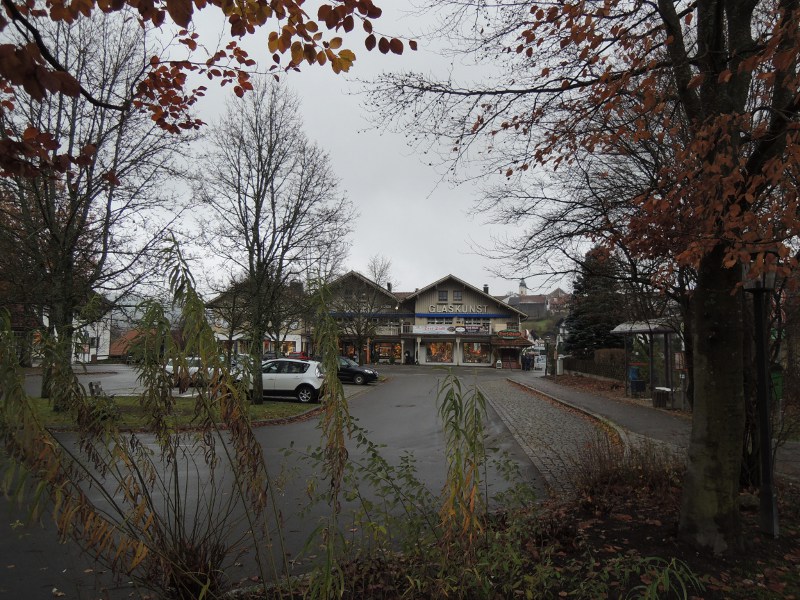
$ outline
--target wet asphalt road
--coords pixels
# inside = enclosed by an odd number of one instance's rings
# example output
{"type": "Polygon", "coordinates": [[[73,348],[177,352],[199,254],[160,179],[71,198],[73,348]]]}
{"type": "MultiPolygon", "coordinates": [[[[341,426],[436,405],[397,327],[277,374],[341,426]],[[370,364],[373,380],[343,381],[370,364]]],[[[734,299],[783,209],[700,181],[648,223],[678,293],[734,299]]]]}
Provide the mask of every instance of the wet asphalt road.
{"type": "MultiPolygon", "coordinates": [[[[438,383],[445,372],[427,367],[385,367],[386,381],[366,386],[345,385],[352,415],[371,441],[384,446],[380,452],[388,462],[396,465],[405,453],[415,456],[418,479],[436,494],[443,487],[446,471],[445,442],[436,412],[438,383]]],[[[142,594],[124,581],[115,583],[88,557],[82,555],[72,542],[59,544],[45,514],[41,525],[28,523],[24,513],[4,500],[0,509],[0,598],[119,598],[138,597],[142,594]]],[[[296,452],[283,456],[291,445],[300,453],[319,444],[318,418],[301,422],[257,428],[256,436],[264,450],[271,476],[280,479],[277,501],[284,526],[285,548],[275,547],[276,557],[284,552],[292,560],[300,556],[302,547],[328,510],[323,504],[306,513],[308,481],[317,479],[318,488],[328,484],[318,480],[318,467],[300,459],[296,452]]],[[[506,451],[519,468],[523,478],[544,494],[544,481],[490,404],[487,408],[487,445],[506,451]]],[[[79,375],[82,383],[99,380],[108,394],[128,394],[137,392],[135,371],[131,367],[90,365],[87,373],[79,375]]],[[[458,372],[466,384],[504,379],[504,373],[492,369],[464,370],[458,372]]],[[[248,553],[228,573],[235,581],[254,573],[254,557],[248,553]]],[[[489,495],[505,488],[506,484],[498,476],[489,473],[489,495]]],[[[26,379],[26,389],[38,396],[38,378],[33,376],[26,379]]],[[[352,441],[348,446],[351,456],[357,462],[363,458],[352,441]]],[[[201,481],[208,475],[200,471],[194,478],[201,481]]]]}

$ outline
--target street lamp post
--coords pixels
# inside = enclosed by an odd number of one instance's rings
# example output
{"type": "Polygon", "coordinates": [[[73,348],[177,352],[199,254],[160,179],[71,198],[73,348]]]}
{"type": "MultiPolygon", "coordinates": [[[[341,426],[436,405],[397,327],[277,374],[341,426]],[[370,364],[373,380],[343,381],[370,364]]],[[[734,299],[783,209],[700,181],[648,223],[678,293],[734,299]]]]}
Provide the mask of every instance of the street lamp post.
{"type": "Polygon", "coordinates": [[[769,300],[768,296],[775,288],[775,272],[765,272],[756,278],[750,279],[746,268],[743,283],[745,290],[753,295],[757,370],[757,398],[760,466],[760,526],[762,531],[777,539],[779,533],[778,516],[774,485],[772,453],[771,401],[769,373],[767,313],[769,300]]]}

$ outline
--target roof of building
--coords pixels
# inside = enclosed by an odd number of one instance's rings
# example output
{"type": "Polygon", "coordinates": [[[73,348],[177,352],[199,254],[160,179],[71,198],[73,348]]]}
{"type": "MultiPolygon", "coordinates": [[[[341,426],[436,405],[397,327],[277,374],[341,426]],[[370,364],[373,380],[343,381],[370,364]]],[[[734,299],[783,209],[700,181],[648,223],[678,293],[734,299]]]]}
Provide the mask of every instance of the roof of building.
{"type": "Polygon", "coordinates": [[[544,305],[547,301],[547,296],[543,295],[518,295],[509,297],[508,304],[512,305],[533,304],[540,304],[544,305]]]}
{"type": "Polygon", "coordinates": [[[453,275],[449,274],[426,286],[418,289],[403,300],[407,300],[419,295],[424,292],[435,287],[449,279],[457,282],[465,287],[482,296],[500,304],[517,313],[526,318],[527,314],[499,299],[485,291],[468,283],[453,275]]]}
{"type": "Polygon", "coordinates": [[[130,345],[140,332],[138,329],[130,329],[111,341],[109,351],[110,356],[122,356],[126,354],[130,345]]]}
{"type": "Polygon", "coordinates": [[[348,278],[354,278],[396,300],[399,298],[397,294],[384,287],[358,272],[353,270],[351,270],[335,280],[331,284],[331,286],[335,286],[341,282],[348,278]]]}
{"type": "Polygon", "coordinates": [[[648,333],[654,334],[659,333],[671,333],[676,332],[676,328],[668,323],[660,320],[651,319],[649,320],[626,322],[619,325],[611,330],[611,334],[626,335],[648,333]]]}

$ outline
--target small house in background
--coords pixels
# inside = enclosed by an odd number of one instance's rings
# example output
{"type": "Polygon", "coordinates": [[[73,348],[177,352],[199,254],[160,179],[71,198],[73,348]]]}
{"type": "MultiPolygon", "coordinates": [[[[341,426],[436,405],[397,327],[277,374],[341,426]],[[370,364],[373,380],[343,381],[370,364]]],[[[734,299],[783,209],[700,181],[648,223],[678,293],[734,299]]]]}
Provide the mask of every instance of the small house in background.
{"type": "Polygon", "coordinates": [[[519,283],[519,292],[508,295],[499,299],[505,303],[526,314],[528,319],[533,320],[543,319],[549,316],[563,314],[568,312],[570,295],[559,288],[545,294],[530,294],[525,280],[521,279],[519,283]]]}
{"type": "Polygon", "coordinates": [[[102,360],[108,360],[110,356],[111,336],[111,325],[110,316],[108,314],[93,322],[76,327],[75,348],[73,354],[74,362],[92,363],[102,360]]]}
{"type": "Polygon", "coordinates": [[[139,330],[135,329],[132,329],[122,332],[110,341],[109,358],[113,360],[127,361],[128,359],[130,345],[131,345],[139,333],[139,330]]]}
{"type": "Polygon", "coordinates": [[[557,288],[546,295],[547,301],[547,311],[551,314],[558,315],[567,313],[569,309],[569,303],[572,296],[560,288],[557,288]]]}
{"type": "MultiPolygon", "coordinates": [[[[72,361],[76,363],[91,363],[109,359],[111,342],[111,316],[109,312],[102,316],[89,322],[82,322],[76,318],[74,322],[74,331],[72,355],[72,361]]],[[[42,329],[46,331],[49,326],[49,319],[47,313],[43,317],[42,329]]]]}

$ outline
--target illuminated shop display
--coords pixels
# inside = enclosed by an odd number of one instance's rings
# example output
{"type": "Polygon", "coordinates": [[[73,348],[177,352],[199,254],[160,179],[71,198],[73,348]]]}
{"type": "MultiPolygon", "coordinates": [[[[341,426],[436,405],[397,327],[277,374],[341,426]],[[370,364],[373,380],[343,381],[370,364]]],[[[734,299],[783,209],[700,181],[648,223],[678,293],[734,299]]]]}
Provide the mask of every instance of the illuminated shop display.
{"type": "Polygon", "coordinates": [[[451,342],[429,342],[427,345],[427,363],[453,363],[453,348],[454,344],[451,342]]]}
{"type": "Polygon", "coordinates": [[[393,357],[396,361],[400,361],[401,357],[401,345],[398,343],[384,343],[375,344],[374,350],[378,355],[378,359],[381,360],[390,361],[393,357]]]}
{"type": "Polygon", "coordinates": [[[487,343],[474,342],[467,342],[463,344],[463,362],[473,364],[483,364],[491,362],[491,345],[487,343]]]}

